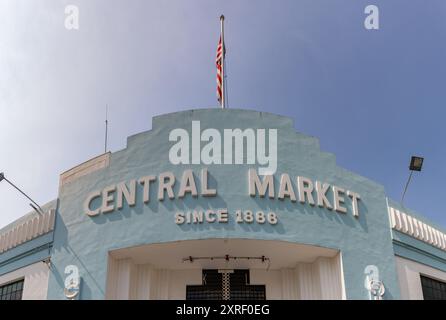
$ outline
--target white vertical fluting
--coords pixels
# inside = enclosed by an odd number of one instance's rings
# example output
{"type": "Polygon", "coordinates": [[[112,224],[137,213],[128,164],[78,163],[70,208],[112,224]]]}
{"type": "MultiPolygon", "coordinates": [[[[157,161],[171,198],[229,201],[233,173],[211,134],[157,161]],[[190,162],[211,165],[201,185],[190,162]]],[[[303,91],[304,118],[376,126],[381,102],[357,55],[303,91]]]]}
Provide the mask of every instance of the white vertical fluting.
{"type": "Polygon", "coordinates": [[[116,298],[116,288],[117,290],[116,282],[118,270],[117,269],[117,260],[115,259],[109,254],[108,256],[106,284],[106,290],[105,299],[108,300],[115,300],[116,298]]]}
{"type": "Polygon", "coordinates": [[[168,292],[169,288],[170,274],[169,270],[163,269],[152,269],[150,273],[151,277],[150,278],[150,295],[151,299],[161,300],[165,300],[169,298],[168,292]]]}
{"type": "Polygon", "coordinates": [[[296,300],[300,297],[299,296],[296,273],[294,269],[281,269],[282,289],[282,299],[291,300],[296,300]]]}
{"type": "Polygon", "coordinates": [[[298,288],[298,294],[300,299],[305,300],[315,300],[320,299],[321,294],[320,293],[320,286],[318,274],[315,271],[314,264],[310,263],[300,263],[296,268],[298,288]]]}
{"type": "Polygon", "coordinates": [[[135,271],[135,266],[131,259],[121,259],[117,261],[117,273],[115,278],[116,284],[116,293],[115,298],[118,300],[127,300],[131,298],[132,292],[132,277],[135,271]]]}
{"type": "Polygon", "coordinates": [[[149,265],[138,265],[137,268],[137,286],[136,299],[141,300],[147,300],[151,299],[150,293],[151,281],[151,266],[149,265]]]}

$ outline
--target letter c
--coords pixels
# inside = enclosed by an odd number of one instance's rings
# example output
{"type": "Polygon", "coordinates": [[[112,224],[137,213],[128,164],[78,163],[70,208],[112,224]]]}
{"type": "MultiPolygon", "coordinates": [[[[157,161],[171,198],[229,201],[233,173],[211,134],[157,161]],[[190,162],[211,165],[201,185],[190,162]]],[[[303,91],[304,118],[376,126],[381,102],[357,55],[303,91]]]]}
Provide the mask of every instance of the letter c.
{"type": "Polygon", "coordinates": [[[207,223],[208,222],[215,222],[216,218],[215,216],[215,212],[212,210],[207,210],[205,213],[207,223]],[[212,214],[213,216],[213,217],[211,216],[212,214]]]}
{"type": "Polygon", "coordinates": [[[96,191],[89,194],[84,204],[84,210],[87,215],[92,217],[98,215],[100,212],[100,208],[93,210],[90,209],[90,205],[93,200],[94,199],[101,196],[101,192],[100,191],[96,191]]]}

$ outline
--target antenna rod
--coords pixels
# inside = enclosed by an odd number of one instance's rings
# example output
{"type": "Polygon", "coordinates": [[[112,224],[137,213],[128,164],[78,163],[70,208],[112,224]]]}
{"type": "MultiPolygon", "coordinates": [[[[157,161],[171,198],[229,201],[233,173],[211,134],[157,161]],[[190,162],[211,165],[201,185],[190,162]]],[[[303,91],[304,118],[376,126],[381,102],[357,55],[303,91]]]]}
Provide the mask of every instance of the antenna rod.
{"type": "Polygon", "coordinates": [[[108,105],[106,105],[106,109],[105,124],[105,146],[104,151],[105,149],[104,153],[108,152],[107,151],[107,147],[108,131],[108,105]]]}

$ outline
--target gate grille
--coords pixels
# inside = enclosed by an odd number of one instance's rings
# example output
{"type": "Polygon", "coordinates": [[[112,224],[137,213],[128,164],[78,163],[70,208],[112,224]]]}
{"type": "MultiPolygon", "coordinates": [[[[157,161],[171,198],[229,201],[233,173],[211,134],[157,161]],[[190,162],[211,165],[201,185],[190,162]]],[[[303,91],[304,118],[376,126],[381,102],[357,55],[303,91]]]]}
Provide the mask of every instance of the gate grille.
{"type": "Polygon", "coordinates": [[[188,285],[186,288],[186,300],[227,300],[228,298],[231,300],[266,300],[265,289],[265,285],[250,285],[249,270],[235,270],[231,273],[219,273],[218,270],[208,269],[202,270],[202,285],[188,285]]]}

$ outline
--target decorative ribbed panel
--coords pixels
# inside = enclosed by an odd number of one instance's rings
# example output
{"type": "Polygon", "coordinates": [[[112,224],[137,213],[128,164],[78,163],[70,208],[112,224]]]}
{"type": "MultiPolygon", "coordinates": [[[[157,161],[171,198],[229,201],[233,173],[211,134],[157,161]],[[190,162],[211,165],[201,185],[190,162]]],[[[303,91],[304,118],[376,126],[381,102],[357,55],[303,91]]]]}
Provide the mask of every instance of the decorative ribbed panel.
{"type": "Polygon", "coordinates": [[[138,266],[132,263],[131,265],[130,276],[130,282],[129,299],[131,300],[135,300],[137,299],[138,279],[138,266]]]}
{"type": "MultiPolygon", "coordinates": [[[[295,273],[297,280],[298,299],[305,300],[340,300],[344,298],[343,291],[343,281],[340,254],[332,258],[324,257],[319,257],[312,263],[299,263],[295,269],[295,273]]],[[[283,282],[281,287],[285,288],[283,282]]]]}
{"type": "Polygon", "coordinates": [[[319,278],[321,287],[321,300],[342,300],[342,295],[341,270],[339,270],[336,258],[327,258],[318,258],[315,264],[319,274],[319,278]]]}
{"type": "Polygon", "coordinates": [[[109,255],[107,272],[106,299],[113,300],[146,300],[151,299],[160,300],[169,298],[169,291],[170,271],[163,269],[154,269],[149,265],[140,265],[134,264],[130,258],[124,259],[116,259],[109,255]]]}
{"type": "Polygon", "coordinates": [[[151,299],[161,300],[165,300],[168,299],[168,293],[170,277],[170,274],[169,270],[163,269],[154,269],[151,273],[151,287],[150,291],[151,293],[151,299]]]}
{"type": "Polygon", "coordinates": [[[135,267],[131,259],[121,259],[117,261],[117,265],[118,269],[116,281],[117,282],[116,287],[116,300],[127,300],[131,299],[132,279],[132,274],[134,273],[135,267]]]}
{"type": "Polygon", "coordinates": [[[297,277],[296,273],[294,269],[283,269],[281,270],[282,280],[282,299],[292,300],[296,300],[299,299],[299,295],[297,281],[297,277]]]}
{"type": "Polygon", "coordinates": [[[398,231],[429,244],[434,246],[442,250],[446,250],[446,234],[409,215],[394,208],[390,207],[388,209],[391,228],[398,231]]]}
{"type": "Polygon", "coordinates": [[[302,300],[316,300],[321,298],[319,276],[314,267],[314,264],[306,263],[301,263],[297,266],[296,270],[298,281],[299,298],[302,300]]]}
{"type": "Polygon", "coordinates": [[[116,280],[118,275],[118,260],[113,258],[109,253],[108,259],[107,272],[107,276],[106,291],[105,298],[108,300],[116,300],[117,282],[116,280]]]}
{"type": "Polygon", "coordinates": [[[18,225],[15,226],[9,230],[4,231],[0,236],[0,254],[19,245],[51,231],[54,229],[55,215],[55,210],[51,208],[48,212],[34,216],[18,225]]]}
{"type": "Polygon", "coordinates": [[[137,282],[136,299],[139,300],[148,300],[152,297],[150,297],[151,277],[152,271],[150,265],[138,265],[137,268],[137,282]]]}

